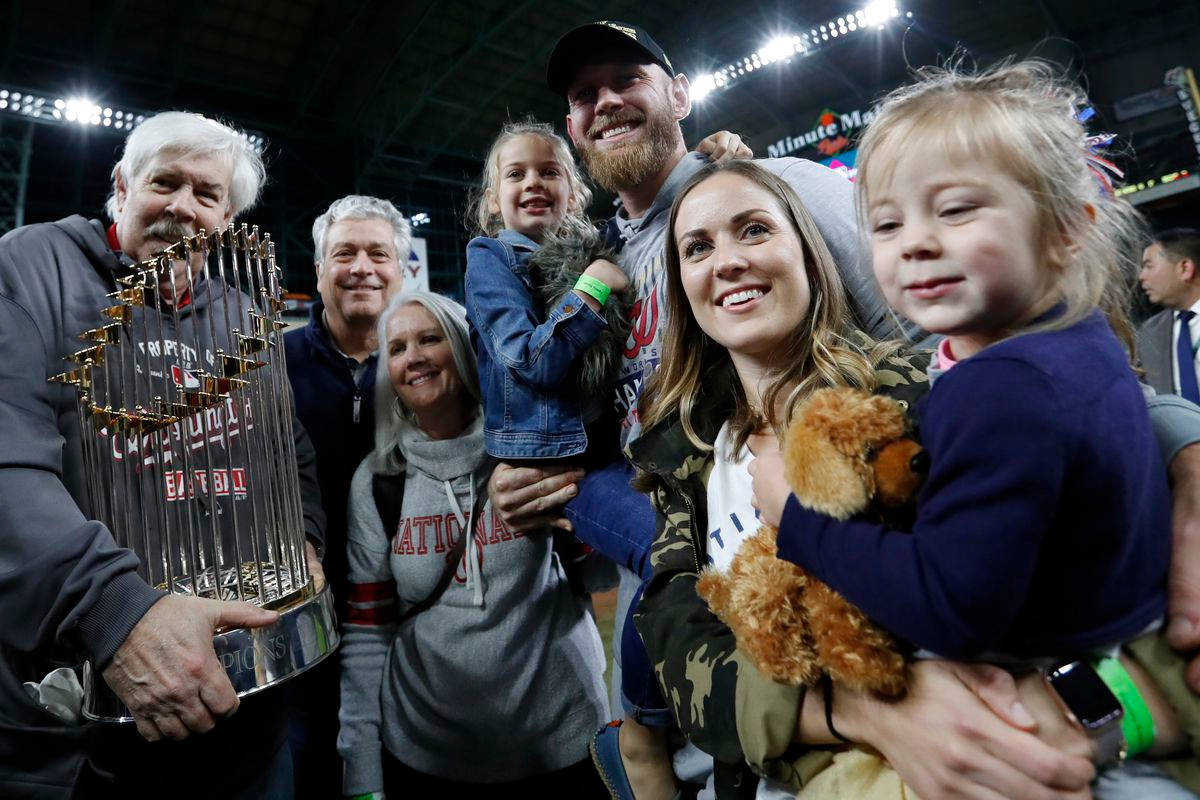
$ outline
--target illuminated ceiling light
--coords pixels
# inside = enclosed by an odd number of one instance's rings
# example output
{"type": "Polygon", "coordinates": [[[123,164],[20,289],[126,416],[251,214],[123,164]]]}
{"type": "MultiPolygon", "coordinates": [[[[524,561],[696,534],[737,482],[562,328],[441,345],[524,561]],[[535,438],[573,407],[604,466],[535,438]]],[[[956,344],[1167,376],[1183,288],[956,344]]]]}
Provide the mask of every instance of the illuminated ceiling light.
{"type": "MultiPolygon", "coordinates": [[[[113,130],[129,131],[146,119],[145,115],[133,112],[100,105],[85,97],[55,97],[50,94],[0,88],[0,112],[21,115],[29,119],[58,124],[72,123],[82,126],[91,126],[113,130]]],[[[264,146],[264,138],[260,135],[251,135],[248,140],[260,153],[264,146]]]]}
{"type": "Polygon", "coordinates": [[[898,9],[894,0],[873,0],[864,7],[863,12],[866,26],[880,25],[889,18],[898,15],[898,9]]]}
{"type": "MultiPolygon", "coordinates": [[[[844,38],[873,27],[882,29],[891,18],[898,17],[900,13],[896,0],[872,0],[860,9],[809,29],[809,33],[776,36],[767,41],[759,50],[710,73],[703,74],[692,83],[693,99],[700,100],[716,90],[726,88],[746,73],[761,69],[770,63],[787,62],[795,55],[807,53],[840,36],[844,38]]],[[[906,12],[906,17],[911,18],[912,12],[906,12]]]]}
{"type": "Polygon", "coordinates": [[[788,37],[777,36],[768,41],[758,52],[760,59],[766,63],[770,63],[776,61],[781,60],[791,55],[793,51],[793,45],[788,37]]]}

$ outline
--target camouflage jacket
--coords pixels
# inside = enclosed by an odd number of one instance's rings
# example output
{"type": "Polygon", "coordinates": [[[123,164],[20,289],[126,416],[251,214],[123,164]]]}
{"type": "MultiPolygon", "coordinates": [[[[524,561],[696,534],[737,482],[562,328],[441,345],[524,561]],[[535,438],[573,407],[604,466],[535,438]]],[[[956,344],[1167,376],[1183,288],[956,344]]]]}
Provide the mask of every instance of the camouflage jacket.
{"type": "MultiPolygon", "coordinates": [[[[757,779],[750,770],[798,786],[829,763],[832,751],[821,749],[804,750],[793,745],[804,688],[776,683],[762,675],[736,646],[734,633],[709,610],[694,588],[706,560],[706,484],[713,465],[712,452],[699,450],[687,438],[676,414],[630,443],[628,454],[639,472],[638,487],[648,493],[657,513],[658,532],[651,551],[652,576],[633,617],[666,698],[684,735],[702,750],[714,756],[717,797],[753,797],[757,779]]],[[[887,358],[876,372],[880,392],[896,397],[914,411],[928,390],[928,353],[911,353],[887,358]]],[[[697,421],[697,433],[704,442],[713,443],[721,425],[733,410],[730,403],[708,397],[697,405],[710,413],[697,421]]]]}

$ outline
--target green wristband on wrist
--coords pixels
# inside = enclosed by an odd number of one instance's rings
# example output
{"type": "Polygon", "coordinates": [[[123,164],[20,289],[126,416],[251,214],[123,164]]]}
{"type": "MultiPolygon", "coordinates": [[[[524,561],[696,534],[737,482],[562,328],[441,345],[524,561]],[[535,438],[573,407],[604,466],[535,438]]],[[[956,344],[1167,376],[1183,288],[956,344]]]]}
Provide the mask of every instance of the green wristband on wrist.
{"type": "Polygon", "coordinates": [[[600,280],[588,275],[581,275],[573,288],[593,298],[602,306],[604,306],[611,292],[610,287],[600,280]]]}
{"type": "Polygon", "coordinates": [[[1153,719],[1144,699],[1125,668],[1117,658],[1107,657],[1093,663],[1097,674],[1114,694],[1124,710],[1121,725],[1127,748],[1126,756],[1134,756],[1145,751],[1154,743],[1155,731],[1153,719]]]}

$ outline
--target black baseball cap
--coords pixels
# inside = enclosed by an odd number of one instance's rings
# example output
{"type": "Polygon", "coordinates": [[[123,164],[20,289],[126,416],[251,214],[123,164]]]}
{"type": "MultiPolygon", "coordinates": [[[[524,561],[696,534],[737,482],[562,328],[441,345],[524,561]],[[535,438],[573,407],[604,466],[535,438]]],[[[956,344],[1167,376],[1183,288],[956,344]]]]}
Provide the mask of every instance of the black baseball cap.
{"type": "Polygon", "coordinates": [[[669,75],[674,76],[675,71],[665,52],[643,28],[632,24],[611,20],[605,20],[586,24],[572,29],[562,36],[555,45],[550,55],[547,68],[547,83],[554,92],[565,97],[571,81],[580,67],[596,60],[597,54],[616,48],[620,48],[646,55],[649,61],[660,65],[669,75]]]}

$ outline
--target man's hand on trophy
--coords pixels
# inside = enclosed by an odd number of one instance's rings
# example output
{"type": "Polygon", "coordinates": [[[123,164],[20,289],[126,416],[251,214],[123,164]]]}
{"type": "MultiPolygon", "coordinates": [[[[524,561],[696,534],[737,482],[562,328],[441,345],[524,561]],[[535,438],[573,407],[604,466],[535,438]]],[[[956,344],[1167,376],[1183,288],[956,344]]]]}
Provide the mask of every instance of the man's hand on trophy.
{"type": "Polygon", "coordinates": [[[203,733],[213,728],[217,719],[229,716],[236,711],[239,701],[225,672],[216,657],[212,641],[213,633],[220,628],[263,626],[276,621],[279,614],[246,603],[221,601],[167,594],[152,606],[132,630],[103,672],[103,678],[133,714],[139,733],[147,740],[184,739],[191,733],[203,733]]]}
{"type": "Polygon", "coordinates": [[[307,565],[312,579],[314,590],[318,593],[325,587],[326,581],[322,565],[320,561],[315,548],[311,541],[305,540],[305,550],[307,565]]]}

